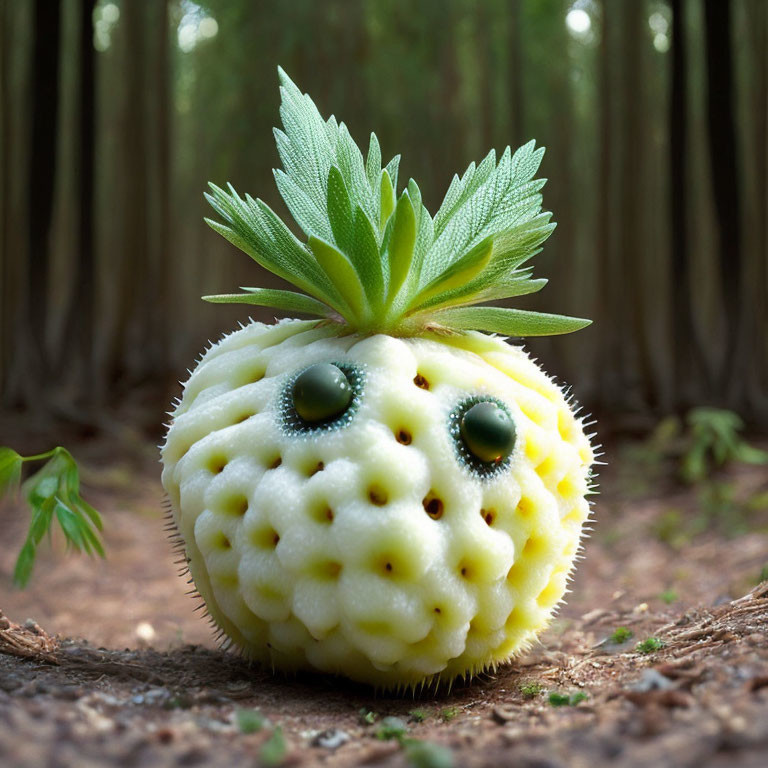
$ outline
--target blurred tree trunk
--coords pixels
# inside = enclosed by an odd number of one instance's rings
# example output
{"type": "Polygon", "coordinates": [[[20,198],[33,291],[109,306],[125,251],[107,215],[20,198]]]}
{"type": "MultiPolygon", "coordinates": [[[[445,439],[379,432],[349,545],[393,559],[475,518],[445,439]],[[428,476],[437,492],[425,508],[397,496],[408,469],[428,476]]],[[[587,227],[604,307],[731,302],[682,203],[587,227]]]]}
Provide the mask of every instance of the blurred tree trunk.
{"type": "Polygon", "coordinates": [[[152,70],[151,111],[152,118],[151,143],[149,150],[150,165],[148,199],[150,206],[151,223],[152,277],[150,297],[152,304],[149,310],[152,320],[152,368],[162,372],[167,365],[169,331],[173,326],[172,308],[174,304],[170,248],[170,157],[171,153],[170,130],[170,110],[172,103],[169,85],[171,70],[168,48],[170,35],[167,4],[163,1],[152,4],[152,13],[149,21],[152,70]]]}
{"type": "Polygon", "coordinates": [[[508,13],[510,29],[510,59],[511,81],[511,97],[512,105],[510,134],[512,143],[516,146],[520,146],[525,140],[524,128],[525,120],[523,97],[523,68],[522,64],[523,58],[521,28],[520,0],[512,0],[509,4],[508,13]]]}
{"type": "Polygon", "coordinates": [[[27,297],[26,327],[30,335],[31,345],[28,374],[28,387],[23,391],[29,402],[39,402],[40,388],[48,373],[45,335],[50,254],[50,239],[55,189],[58,108],[59,98],[59,59],[61,24],[59,0],[36,0],[35,9],[30,88],[32,96],[31,115],[31,150],[29,154],[28,226],[27,297]]]}
{"type": "Polygon", "coordinates": [[[115,379],[126,385],[139,381],[147,364],[147,344],[151,337],[150,312],[151,291],[148,266],[147,165],[145,71],[147,67],[147,28],[144,22],[147,5],[131,2],[122,6],[119,31],[120,35],[116,40],[123,78],[122,98],[119,110],[119,156],[110,160],[116,163],[118,191],[110,190],[116,195],[119,208],[109,214],[115,216],[119,235],[116,252],[106,254],[110,267],[111,310],[114,324],[106,340],[105,356],[100,376],[104,389],[115,379]]]}
{"type": "Polygon", "coordinates": [[[768,5],[762,0],[752,0],[744,9],[745,35],[750,41],[750,57],[748,61],[752,75],[752,119],[749,124],[752,136],[751,149],[754,154],[750,165],[754,173],[754,190],[753,213],[749,221],[745,254],[754,254],[750,260],[752,271],[747,283],[753,290],[752,299],[749,303],[753,313],[753,328],[747,332],[752,341],[752,359],[746,362],[750,409],[761,415],[763,419],[768,419],[768,353],[768,300],[768,197],[768,5]]]}
{"type": "Polygon", "coordinates": [[[78,115],[78,133],[76,139],[76,153],[78,160],[77,185],[77,247],[71,270],[73,290],[66,318],[62,353],[58,358],[59,375],[65,377],[73,390],[69,399],[82,407],[90,403],[91,385],[96,375],[94,368],[94,352],[95,332],[98,322],[95,311],[95,283],[96,265],[94,243],[95,124],[96,118],[95,95],[95,52],[93,42],[93,14],[96,0],[78,0],[78,53],[77,82],[79,106],[78,115]]]}
{"type": "Polygon", "coordinates": [[[602,23],[599,62],[599,117],[598,124],[600,153],[598,173],[597,254],[596,277],[600,286],[600,313],[595,319],[601,329],[602,341],[597,359],[601,374],[598,379],[598,398],[602,405],[609,407],[621,398],[622,385],[618,363],[621,357],[621,333],[616,321],[621,311],[621,298],[618,291],[620,277],[613,274],[618,271],[614,242],[613,211],[614,140],[613,57],[613,12],[617,7],[604,0],[601,6],[602,23]]]}
{"type": "Polygon", "coordinates": [[[670,143],[670,188],[671,222],[670,276],[672,287],[672,334],[676,403],[680,410],[688,408],[696,399],[695,382],[707,373],[691,311],[691,295],[692,287],[687,229],[688,225],[687,168],[688,163],[687,120],[687,64],[685,8],[687,0],[671,0],[672,13],[671,80],[669,121],[670,143]]]}
{"type": "Polygon", "coordinates": [[[730,0],[704,0],[707,62],[707,107],[709,146],[714,202],[717,220],[719,271],[725,316],[725,353],[718,376],[718,393],[725,396],[743,378],[735,372],[734,362],[739,358],[743,358],[744,340],[741,334],[744,313],[741,298],[743,271],[741,239],[741,219],[737,159],[737,142],[734,122],[732,29],[730,0]]]}
{"type": "MultiPolygon", "coordinates": [[[[10,0],[0,0],[0,330],[15,327],[14,321],[17,307],[12,286],[10,219],[11,215],[11,124],[10,45],[11,33],[10,10],[10,0]]],[[[0,396],[5,395],[10,388],[9,369],[12,363],[12,334],[0,332],[0,396]]]]}
{"type": "Polygon", "coordinates": [[[644,275],[644,249],[647,245],[643,196],[646,190],[646,144],[647,128],[644,109],[645,87],[643,72],[643,29],[647,24],[644,0],[626,0],[622,3],[621,22],[621,44],[623,73],[620,91],[624,97],[619,127],[622,143],[621,165],[623,178],[618,213],[621,236],[621,248],[619,258],[623,265],[619,293],[625,297],[623,312],[627,313],[623,346],[625,358],[625,383],[635,395],[641,408],[653,407],[655,395],[651,390],[654,378],[649,352],[649,341],[646,331],[646,311],[655,299],[646,295],[644,275]]]}

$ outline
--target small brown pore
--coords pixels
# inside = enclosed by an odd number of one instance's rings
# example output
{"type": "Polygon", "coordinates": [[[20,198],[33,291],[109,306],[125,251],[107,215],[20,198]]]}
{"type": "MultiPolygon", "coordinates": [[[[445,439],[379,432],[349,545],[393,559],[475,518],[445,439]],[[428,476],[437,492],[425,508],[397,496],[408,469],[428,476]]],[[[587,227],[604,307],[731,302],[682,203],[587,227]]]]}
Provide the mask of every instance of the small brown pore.
{"type": "Polygon", "coordinates": [[[219,474],[223,471],[227,464],[227,458],[223,456],[218,455],[211,458],[209,462],[209,470],[214,474],[219,474]]]}
{"type": "Polygon", "coordinates": [[[368,496],[371,503],[377,506],[383,506],[387,504],[388,498],[387,491],[379,485],[373,485],[369,487],[368,496]]]}
{"type": "Polygon", "coordinates": [[[422,374],[418,373],[414,378],[414,384],[418,387],[426,390],[430,390],[430,386],[429,382],[422,374]]]}
{"type": "Polygon", "coordinates": [[[443,501],[432,492],[431,492],[424,498],[423,503],[424,509],[431,518],[437,520],[443,516],[444,510],[444,506],[443,501]]]}
{"type": "Polygon", "coordinates": [[[282,458],[278,455],[272,462],[269,466],[270,470],[278,468],[282,463],[282,458]]]}
{"type": "Polygon", "coordinates": [[[484,508],[480,510],[481,515],[485,521],[488,526],[492,526],[495,520],[496,516],[495,510],[491,509],[486,509],[484,508]]]}
{"type": "Polygon", "coordinates": [[[410,432],[404,429],[400,429],[396,434],[396,439],[398,443],[405,445],[411,444],[412,440],[412,436],[410,432]]]}

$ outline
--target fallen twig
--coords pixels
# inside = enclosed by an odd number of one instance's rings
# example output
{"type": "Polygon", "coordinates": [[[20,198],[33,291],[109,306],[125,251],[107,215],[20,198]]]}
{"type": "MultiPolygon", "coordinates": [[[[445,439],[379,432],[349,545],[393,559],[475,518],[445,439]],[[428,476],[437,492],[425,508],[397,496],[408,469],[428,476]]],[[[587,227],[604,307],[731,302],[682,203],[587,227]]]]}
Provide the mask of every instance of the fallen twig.
{"type": "Polygon", "coordinates": [[[55,664],[59,664],[56,654],[58,647],[58,642],[47,634],[38,624],[30,620],[23,625],[16,624],[6,617],[0,609],[0,653],[55,664]]]}

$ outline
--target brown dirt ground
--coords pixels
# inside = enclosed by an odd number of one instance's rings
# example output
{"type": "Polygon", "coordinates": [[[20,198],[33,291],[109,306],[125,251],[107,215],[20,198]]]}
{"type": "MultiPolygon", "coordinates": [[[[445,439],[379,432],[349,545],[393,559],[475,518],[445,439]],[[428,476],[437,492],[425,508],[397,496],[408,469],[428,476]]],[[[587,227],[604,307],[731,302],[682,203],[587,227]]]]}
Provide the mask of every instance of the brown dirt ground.
{"type": "MultiPolygon", "coordinates": [[[[768,560],[768,520],[752,518],[750,534],[708,531],[688,539],[673,530],[674,547],[660,540],[659,529],[674,508],[685,522],[698,514],[694,493],[667,487],[627,500],[614,471],[606,476],[596,507],[595,533],[588,541],[567,604],[535,649],[496,673],[446,691],[401,699],[323,676],[275,677],[215,648],[207,625],[199,620],[172,563],[171,547],[161,533],[161,492],[153,450],[138,443],[127,458],[116,460],[97,439],[75,445],[84,468],[85,495],[105,515],[108,561],[66,556],[55,536],[52,551],[44,549],[28,591],[12,590],[9,578],[24,533],[26,515],[9,504],[0,513],[0,607],[7,618],[0,617],[0,766],[172,766],[269,764],[264,745],[279,724],[287,744],[283,765],[408,765],[406,752],[398,743],[375,738],[382,717],[395,715],[406,722],[410,736],[449,747],[455,766],[520,766],[542,768],[581,766],[768,766],[768,582],[757,585],[768,560]],[[241,733],[236,712],[257,708],[272,724],[254,733],[241,733]],[[574,706],[552,706],[548,693],[586,692],[587,698],[574,706]],[[651,636],[664,640],[664,649],[645,655],[635,651],[636,642],[651,636]],[[605,640],[619,625],[632,629],[635,638],[619,646],[605,640]],[[520,687],[540,683],[543,691],[526,699],[520,687]],[[363,722],[359,710],[375,713],[373,725],[363,722]],[[21,626],[30,615],[43,627],[21,626]]],[[[739,488],[765,488],[765,468],[742,470],[734,476],[739,488]]]]}

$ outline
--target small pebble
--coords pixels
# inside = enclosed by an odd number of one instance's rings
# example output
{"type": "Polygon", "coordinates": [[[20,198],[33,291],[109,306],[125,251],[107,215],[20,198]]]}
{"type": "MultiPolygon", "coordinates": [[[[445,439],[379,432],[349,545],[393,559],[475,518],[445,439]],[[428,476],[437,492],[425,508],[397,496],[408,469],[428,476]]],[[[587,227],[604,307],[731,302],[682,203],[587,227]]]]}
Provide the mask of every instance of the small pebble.
{"type": "Polygon", "coordinates": [[[143,644],[148,645],[156,638],[156,632],[153,626],[148,622],[144,621],[139,623],[136,627],[135,632],[138,641],[143,644]]]}
{"type": "Polygon", "coordinates": [[[331,750],[335,750],[350,740],[350,736],[345,731],[338,729],[329,729],[316,735],[312,740],[312,745],[331,750]]]}
{"type": "Polygon", "coordinates": [[[669,690],[675,687],[675,683],[655,669],[645,669],[639,681],[630,687],[631,690],[638,692],[646,692],[654,690],[669,690]]]}

